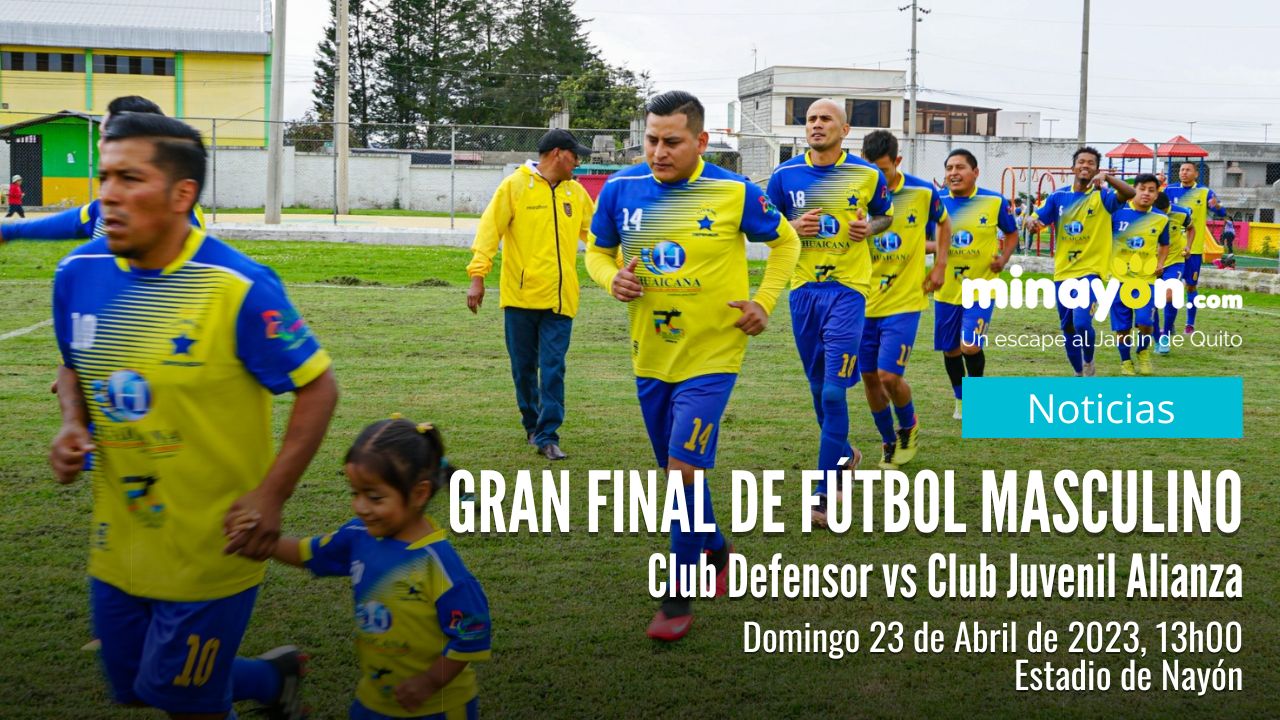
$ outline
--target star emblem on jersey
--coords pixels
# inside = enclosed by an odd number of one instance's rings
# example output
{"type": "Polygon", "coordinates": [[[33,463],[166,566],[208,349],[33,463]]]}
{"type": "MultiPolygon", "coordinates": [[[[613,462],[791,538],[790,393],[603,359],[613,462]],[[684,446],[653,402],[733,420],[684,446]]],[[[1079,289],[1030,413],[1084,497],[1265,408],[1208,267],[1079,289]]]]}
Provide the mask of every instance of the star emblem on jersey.
{"type": "Polygon", "coordinates": [[[986,225],[988,222],[988,216],[984,215],[982,215],[979,219],[979,223],[982,225],[986,225]]]}
{"type": "Polygon", "coordinates": [[[859,197],[856,192],[849,196],[848,201],[849,206],[856,206],[859,201],[859,197]]]}
{"type": "Polygon", "coordinates": [[[916,216],[914,212],[912,212],[907,216],[908,224],[912,225],[916,223],[916,216]]]}
{"type": "Polygon", "coordinates": [[[173,355],[191,355],[191,347],[198,341],[190,338],[184,332],[170,339],[173,344],[173,355]]]}
{"type": "Polygon", "coordinates": [[[698,221],[698,225],[701,230],[710,230],[713,224],[713,220],[711,220],[709,216],[705,215],[698,221]]]}
{"type": "Polygon", "coordinates": [[[1092,208],[1088,208],[1087,211],[1087,216],[1091,217],[1094,213],[1094,209],[1092,208]]]}

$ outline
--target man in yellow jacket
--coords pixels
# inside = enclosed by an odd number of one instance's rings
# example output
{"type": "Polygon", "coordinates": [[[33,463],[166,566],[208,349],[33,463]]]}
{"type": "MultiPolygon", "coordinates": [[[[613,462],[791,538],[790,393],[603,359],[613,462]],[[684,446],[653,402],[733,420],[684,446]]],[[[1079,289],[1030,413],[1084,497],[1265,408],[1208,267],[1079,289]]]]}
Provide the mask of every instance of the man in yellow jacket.
{"type": "Polygon", "coordinates": [[[466,304],[473,313],[478,312],[485,294],[484,280],[502,243],[504,255],[500,276],[500,306],[504,311],[506,340],[518,404],[528,442],[550,461],[567,458],[559,446],[558,430],[563,421],[565,359],[579,302],[577,259],[579,241],[586,241],[595,205],[584,188],[571,177],[580,157],[591,153],[568,130],[552,129],[538,142],[539,161],[521,166],[500,184],[482,217],[472,248],[474,255],[467,268],[471,281],[466,304]]]}

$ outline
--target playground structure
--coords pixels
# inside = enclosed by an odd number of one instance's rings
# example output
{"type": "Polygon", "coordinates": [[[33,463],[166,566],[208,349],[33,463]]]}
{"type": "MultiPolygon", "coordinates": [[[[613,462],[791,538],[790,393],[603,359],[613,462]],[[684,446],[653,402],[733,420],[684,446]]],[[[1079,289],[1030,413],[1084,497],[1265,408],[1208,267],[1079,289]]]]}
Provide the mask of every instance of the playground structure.
{"type": "MultiPolygon", "coordinates": [[[[1166,142],[1149,146],[1132,137],[1106,153],[1106,172],[1129,182],[1142,173],[1163,174],[1166,184],[1171,179],[1177,183],[1177,166],[1184,162],[1195,162],[1199,167],[1201,178],[1205,175],[1208,152],[1179,134],[1166,142]]],[[[1022,197],[1027,204],[1026,213],[1041,205],[1048,195],[1064,185],[1070,185],[1073,181],[1071,166],[1037,165],[1007,167],[1002,173],[1000,191],[1006,198],[1022,197]]],[[[1031,255],[1053,255],[1056,240],[1056,226],[1050,226],[1040,233],[1024,234],[1024,244],[1031,255]],[[1048,233],[1047,252],[1043,236],[1048,233]]],[[[1211,232],[1204,239],[1204,261],[1211,262],[1221,257],[1224,250],[1211,232]]]]}

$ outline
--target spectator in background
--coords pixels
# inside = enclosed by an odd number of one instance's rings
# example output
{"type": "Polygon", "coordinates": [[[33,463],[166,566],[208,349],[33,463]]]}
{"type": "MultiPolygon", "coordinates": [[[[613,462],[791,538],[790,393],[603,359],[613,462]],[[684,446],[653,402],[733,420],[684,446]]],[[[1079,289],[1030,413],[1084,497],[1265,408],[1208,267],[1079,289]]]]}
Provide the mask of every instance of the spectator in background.
{"type": "Polygon", "coordinates": [[[1225,218],[1223,227],[1221,232],[1220,239],[1224,247],[1227,254],[1234,255],[1234,243],[1236,232],[1232,219],[1229,216],[1225,218]]]}
{"type": "Polygon", "coordinates": [[[1027,241],[1025,229],[1025,220],[1026,210],[1022,198],[1019,197],[1014,199],[1014,217],[1017,228],[1018,242],[1017,251],[1021,253],[1029,250],[1030,245],[1027,241]]]}
{"type": "Polygon", "coordinates": [[[25,215],[23,204],[22,177],[15,174],[9,187],[7,198],[9,206],[6,218],[13,216],[15,213],[25,219],[25,215]]]}
{"type": "Polygon", "coordinates": [[[564,379],[573,319],[579,306],[578,243],[586,240],[595,207],[585,188],[571,177],[580,157],[591,154],[568,130],[552,129],[538,141],[539,160],[521,166],[500,184],[482,216],[473,246],[473,258],[466,269],[472,281],[465,300],[470,311],[477,313],[485,296],[484,280],[502,243],[503,261],[500,273],[500,307],[504,309],[506,341],[519,408],[527,439],[547,460],[562,460],[568,456],[560,449],[558,430],[564,418],[564,379]]]}

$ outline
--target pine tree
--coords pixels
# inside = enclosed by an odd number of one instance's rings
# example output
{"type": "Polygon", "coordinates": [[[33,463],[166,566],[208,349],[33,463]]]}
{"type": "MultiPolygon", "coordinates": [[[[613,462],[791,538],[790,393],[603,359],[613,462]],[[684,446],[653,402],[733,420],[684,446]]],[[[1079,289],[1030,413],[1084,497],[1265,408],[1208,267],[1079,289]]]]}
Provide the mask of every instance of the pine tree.
{"type": "MultiPolygon", "coordinates": [[[[371,98],[375,91],[377,47],[371,40],[371,28],[380,19],[370,0],[348,0],[349,58],[349,117],[354,126],[350,129],[352,146],[367,146],[369,128],[365,127],[371,120],[371,98]]],[[[313,93],[313,113],[320,120],[332,121],[333,116],[333,103],[336,80],[337,50],[336,33],[336,2],[330,0],[331,20],[325,31],[325,36],[317,48],[313,93]]]]}

